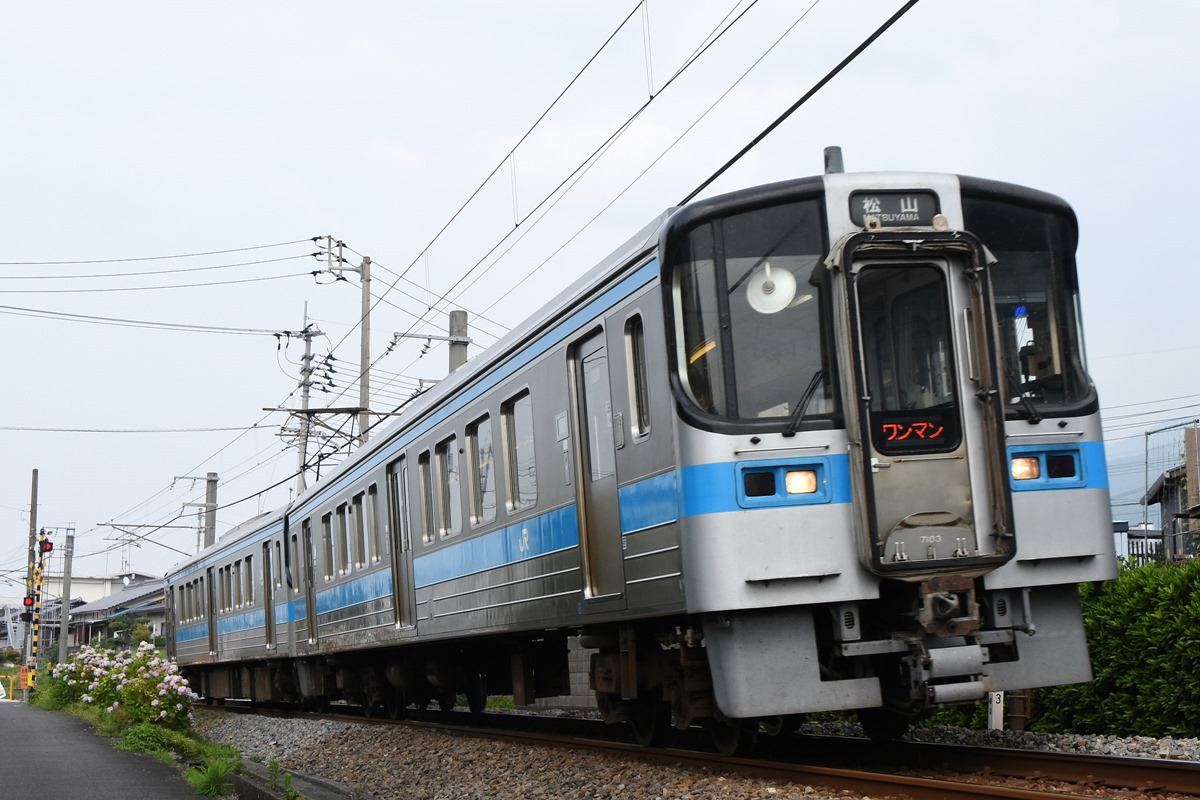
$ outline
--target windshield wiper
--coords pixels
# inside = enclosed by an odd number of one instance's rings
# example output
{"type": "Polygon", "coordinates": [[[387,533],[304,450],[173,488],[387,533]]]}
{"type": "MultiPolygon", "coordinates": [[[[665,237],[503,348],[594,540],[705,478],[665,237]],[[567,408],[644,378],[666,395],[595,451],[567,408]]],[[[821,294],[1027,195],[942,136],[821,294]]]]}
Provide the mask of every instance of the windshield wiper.
{"type": "Polygon", "coordinates": [[[819,368],[813,375],[795,408],[789,416],[788,422],[782,431],[782,435],[789,438],[795,435],[803,419],[805,413],[818,387],[825,376],[825,371],[819,368]]]}
{"type": "Polygon", "coordinates": [[[1041,422],[1043,418],[1038,411],[1032,400],[1028,391],[1020,385],[1007,365],[1004,365],[1003,370],[1005,377],[1009,384],[1011,390],[1018,398],[1028,415],[1028,422],[1031,424],[1037,424],[1041,422]]]}

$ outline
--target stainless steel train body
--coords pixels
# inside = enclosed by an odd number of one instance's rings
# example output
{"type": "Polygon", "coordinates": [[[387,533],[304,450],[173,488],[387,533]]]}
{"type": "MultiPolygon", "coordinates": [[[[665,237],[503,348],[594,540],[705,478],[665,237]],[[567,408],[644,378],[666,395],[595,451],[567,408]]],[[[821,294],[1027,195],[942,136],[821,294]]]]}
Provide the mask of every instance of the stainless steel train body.
{"type": "Polygon", "coordinates": [[[668,212],[510,335],[419,398],[394,425],[282,511],[247,523],[169,575],[173,654],[206,696],[320,702],[338,698],[399,712],[405,704],[464,692],[475,707],[489,694],[513,694],[519,703],[568,691],[566,643],[570,636],[592,651],[589,682],[608,720],[629,720],[649,738],[666,719],[680,728],[701,722],[734,734],[770,720],[816,710],[864,709],[878,730],[943,704],[980,700],[986,692],[1089,680],[1091,674],[1075,585],[1116,574],[1097,397],[1085,371],[1074,255],[1077,231],[1071,208],[1053,196],[1007,184],[932,173],[833,174],[747,189],[668,212]]]}

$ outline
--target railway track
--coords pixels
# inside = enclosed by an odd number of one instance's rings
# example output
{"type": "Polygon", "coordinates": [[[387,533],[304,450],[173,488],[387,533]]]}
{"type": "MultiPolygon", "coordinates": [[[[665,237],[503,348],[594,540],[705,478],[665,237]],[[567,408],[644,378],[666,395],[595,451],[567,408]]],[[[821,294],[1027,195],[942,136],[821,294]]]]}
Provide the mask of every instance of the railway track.
{"type": "Polygon", "coordinates": [[[406,725],[455,736],[470,736],[534,745],[604,753],[621,760],[637,759],[675,766],[701,768],[783,783],[819,786],[872,798],[901,797],[923,800],[950,798],[1017,798],[1021,800],[1073,797],[1111,797],[1174,800],[1200,797],[1200,762],[1039,752],[918,743],[875,744],[864,739],[842,737],[786,736],[763,739],[753,757],[722,756],[706,749],[706,739],[699,730],[678,737],[678,747],[644,748],[618,737],[621,730],[594,720],[521,714],[418,712],[402,722],[367,718],[357,713],[304,713],[267,709],[254,709],[230,703],[224,710],[374,725],[406,725]]]}

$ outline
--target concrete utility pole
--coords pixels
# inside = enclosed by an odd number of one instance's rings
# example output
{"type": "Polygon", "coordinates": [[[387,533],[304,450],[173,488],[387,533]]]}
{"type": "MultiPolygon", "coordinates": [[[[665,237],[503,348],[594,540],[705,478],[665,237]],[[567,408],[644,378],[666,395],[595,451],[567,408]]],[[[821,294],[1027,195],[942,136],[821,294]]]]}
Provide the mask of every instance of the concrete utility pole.
{"type": "Polygon", "coordinates": [[[217,499],[218,473],[209,471],[206,476],[205,526],[204,546],[207,547],[215,543],[215,531],[216,521],[217,499]]]}
{"type": "MultiPolygon", "coordinates": [[[[38,471],[35,467],[32,471],[32,481],[30,509],[28,564],[26,586],[26,597],[32,597],[34,593],[34,571],[37,543],[37,525],[38,471]]],[[[24,659],[27,664],[30,658],[32,643],[32,625],[27,623],[24,632],[24,659]]]]}
{"type": "Polygon", "coordinates": [[[449,313],[449,373],[453,373],[467,362],[468,356],[468,316],[466,311],[460,310],[454,310],[449,313]]]}
{"type": "Polygon", "coordinates": [[[68,529],[64,549],[64,564],[60,610],[60,619],[58,663],[65,664],[70,646],[69,621],[71,606],[71,585],[74,539],[74,529],[68,529]]]}
{"type": "Polygon", "coordinates": [[[371,258],[365,255],[359,269],[361,281],[360,357],[359,405],[361,410],[358,415],[359,441],[360,446],[367,442],[370,424],[369,415],[369,402],[370,336],[370,328],[369,323],[371,306],[369,288],[371,258]]]}
{"type": "Polygon", "coordinates": [[[313,370],[312,363],[312,340],[314,336],[323,335],[321,331],[314,326],[309,325],[307,319],[307,303],[305,303],[304,312],[304,325],[302,333],[305,344],[305,352],[302,360],[301,371],[301,390],[300,441],[298,461],[297,494],[302,493],[306,487],[306,467],[308,442],[311,426],[311,419],[308,413],[313,370]]]}

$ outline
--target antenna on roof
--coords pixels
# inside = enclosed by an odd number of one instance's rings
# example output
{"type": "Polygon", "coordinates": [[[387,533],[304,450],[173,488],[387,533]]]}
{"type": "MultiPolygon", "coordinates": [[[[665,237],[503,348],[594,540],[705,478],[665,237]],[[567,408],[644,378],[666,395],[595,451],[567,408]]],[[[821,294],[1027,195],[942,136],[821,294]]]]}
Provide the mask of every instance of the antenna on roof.
{"type": "Polygon", "coordinates": [[[844,168],[842,152],[840,146],[829,146],[824,149],[825,174],[844,173],[844,168]]]}

